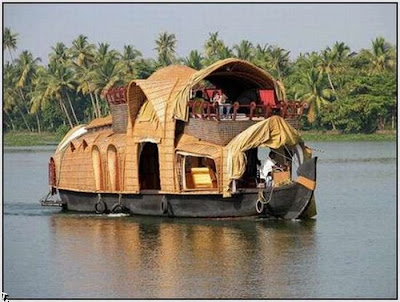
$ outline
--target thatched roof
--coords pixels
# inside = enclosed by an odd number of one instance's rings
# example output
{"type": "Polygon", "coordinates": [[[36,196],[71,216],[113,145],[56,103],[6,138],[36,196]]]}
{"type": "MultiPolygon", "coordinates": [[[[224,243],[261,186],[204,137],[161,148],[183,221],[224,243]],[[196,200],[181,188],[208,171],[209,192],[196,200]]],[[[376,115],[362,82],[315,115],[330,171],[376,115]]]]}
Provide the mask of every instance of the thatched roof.
{"type": "Polygon", "coordinates": [[[191,68],[187,66],[177,65],[171,65],[166,67],[165,67],[158,70],[151,75],[147,80],[152,81],[161,81],[170,80],[174,81],[177,79],[186,80],[195,73],[196,73],[196,70],[191,68]]]}
{"type": "Polygon", "coordinates": [[[181,151],[195,154],[201,156],[210,156],[215,159],[219,159],[222,155],[222,151],[223,147],[215,144],[204,141],[192,136],[185,134],[183,134],[178,140],[176,148],[177,151],[181,151]]]}
{"type": "Polygon", "coordinates": [[[112,117],[111,115],[107,115],[109,116],[98,118],[97,118],[91,121],[86,127],[86,129],[88,129],[105,126],[113,124],[112,123],[112,117]]]}

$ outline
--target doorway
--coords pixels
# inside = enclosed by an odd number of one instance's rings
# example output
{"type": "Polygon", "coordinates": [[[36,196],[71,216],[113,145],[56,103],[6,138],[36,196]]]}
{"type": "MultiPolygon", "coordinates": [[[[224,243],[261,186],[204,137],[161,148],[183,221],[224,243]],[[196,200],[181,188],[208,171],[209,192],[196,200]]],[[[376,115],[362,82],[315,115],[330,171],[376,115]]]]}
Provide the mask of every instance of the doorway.
{"type": "Polygon", "coordinates": [[[159,163],[159,159],[158,146],[154,143],[147,142],[140,145],[141,152],[140,153],[139,176],[139,180],[140,190],[160,190],[160,182],[159,163]]]}

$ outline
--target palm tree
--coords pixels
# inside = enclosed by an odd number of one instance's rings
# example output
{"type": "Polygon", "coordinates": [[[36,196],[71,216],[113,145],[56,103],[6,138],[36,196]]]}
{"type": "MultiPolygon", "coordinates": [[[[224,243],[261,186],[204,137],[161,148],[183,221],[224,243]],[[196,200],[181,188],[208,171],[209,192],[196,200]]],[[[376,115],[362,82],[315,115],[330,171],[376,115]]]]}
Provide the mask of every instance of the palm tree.
{"type": "Polygon", "coordinates": [[[332,51],[328,46],[326,49],[321,52],[320,62],[318,68],[319,66],[320,71],[324,72],[327,76],[330,86],[334,94],[335,90],[330,76],[334,69],[335,62],[336,56],[336,52],[332,51]]]}
{"type": "Polygon", "coordinates": [[[60,42],[56,44],[55,47],[51,47],[53,51],[49,55],[49,60],[58,64],[66,64],[69,59],[68,53],[68,49],[65,45],[65,44],[60,42]]]}
{"type": "Polygon", "coordinates": [[[12,55],[11,50],[15,50],[17,47],[17,38],[18,34],[14,33],[11,32],[10,28],[5,27],[7,28],[4,29],[3,38],[3,50],[6,49],[8,49],[12,62],[14,62],[13,56],[12,55]]]}
{"type": "MultiPolygon", "coordinates": [[[[32,91],[32,83],[36,74],[38,66],[38,62],[42,60],[39,58],[33,58],[33,55],[28,51],[23,51],[20,55],[16,62],[16,69],[17,75],[16,73],[17,79],[16,88],[18,91],[22,101],[22,103],[28,115],[30,113],[28,108],[29,102],[27,99],[27,95],[32,91]]],[[[40,121],[37,113],[36,118],[39,133],[41,132],[40,121]]]]}
{"type": "Polygon", "coordinates": [[[269,60],[270,66],[273,71],[276,71],[276,74],[278,79],[282,79],[282,72],[283,72],[288,68],[289,62],[289,57],[290,51],[286,51],[286,50],[277,46],[271,46],[268,48],[269,56],[269,60]]]}
{"type": "Polygon", "coordinates": [[[195,50],[193,50],[189,53],[189,57],[184,58],[183,61],[185,65],[197,70],[199,70],[203,68],[203,64],[202,62],[203,58],[199,51],[195,50]]]}
{"type": "Polygon", "coordinates": [[[161,66],[167,66],[172,64],[175,60],[175,47],[177,42],[176,38],[174,34],[168,34],[168,32],[163,32],[159,34],[159,38],[155,41],[157,46],[156,46],[155,50],[157,50],[158,56],[158,61],[161,66]]]}
{"type": "Polygon", "coordinates": [[[243,60],[252,61],[254,57],[254,48],[252,43],[247,40],[243,40],[239,43],[241,44],[235,44],[233,47],[233,48],[236,52],[236,57],[243,60]]]}
{"type": "Polygon", "coordinates": [[[254,50],[254,58],[253,60],[254,64],[261,68],[265,70],[268,70],[268,60],[269,56],[268,49],[268,45],[266,44],[263,45],[259,44],[258,43],[254,50]]]}
{"type": "Polygon", "coordinates": [[[211,33],[209,33],[209,36],[208,41],[207,39],[204,46],[205,48],[205,53],[208,58],[210,58],[216,55],[217,55],[218,51],[224,46],[224,42],[218,37],[218,30],[217,32],[211,33]]]}
{"type": "Polygon", "coordinates": [[[125,72],[127,77],[131,78],[132,79],[137,77],[136,65],[137,61],[142,55],[140,51],[135,49],[132,45],[124,45],[124,48],[123,53],[121,57],[121,62],[123,62],[126,70],[125,72]]]}
{"type": "Polygon", "coordinates": [[[45,95],[47,87],[48,87],[46,79],[47,75],[47,70],[43,66],[39,66],[37,70],[37,77],[33,81],[33,90],[29,92],[30,100],[30,113],[35,114],[37,119],[38,127],[38,131],[40,134],[40,126],[39,113],[46,108],[46,107],[50,102],[50,98],[45,95]]]}
{"type": "MultiPolygon", "coordinates": [[[[16,129],[15,125],[12,118],[12,113],[17,109],[18,105],[19,96],[15,89],[16,83],[15,69],[13,65],[8,62],[7,61],[3,69],[3,111],[8,118],[10,122],[13,129],[16,129]]],[[[29,125],[27,125],[24,114],[21,112],[22,117],[26,127],[29,129],[29,125]]]]}
{"type": "Polygon", "coordinates": [[[206,56],[205,61],[205,65],[209,65],[213,63],[219,59],[227,58],[233,55],[229,48],[225,46],[223,40],[219,39],[218,35],[219,35],[218,31],[213,33],[209,33],[209,37],[206,41],[204,45],[205,53],[206,56]]]}
{"type": "Polygon", "coordinates": [[[73,123],[70,117],[67,109],[64,104],[63,99],[67,98],[68,103],[76,124],[79,124],[74,108],[72,104],[69,92],[72,91],[76,91],[74,77],[73,73],[71,69],[63,65],[58,65],[54,64],[49,64],[49,69],[47,81],[47,88],[45,93],[45,97],[52,97],[58,100],[61,108],[66,115],[71,128],[73,127],[73,123]]]}
{"type": "Polygon", "coordinates": [[[31,82],[36,71],[38,66],[38,62],[42,61],[39,57],[34,59],[32,54],[28,51],[23,51],[19,57],[16,61],[17,73],[18,71],[17,77],[18,75],[17,87],[21,89],[29,85],[31,82]]]}
{"type": "Polygon", "coordinates": [[[309,53],[303,54],[301,53],[296,61],[295,66],[296,64],[298,68],[302,70],[313,69],[318,69],[321,59],[318,53],[316,52],[312,52],[311,54],[309,53]]]}
{"type": "Polygon", "coordinates": [[[233,52],[232,51],[229,47],[224,45],[218,51],[216,57],[217,60],[221,60],[229,58],[233,56],[233,52]]]}
{"type": "Polygon", "coordinates": [[[107,90],[111,88],[116,85],[124,84],[124,66],[122,62],[114,60],[113,57],[106,57],[104,61],[96,63],[92,71],[88,72],[88,81],[93,85],[93,89],[97,103],[100,104],[99,97],[103,97],[103,93],[107,90]]]}
{"type": "Polygon", "coordinates": [[[101,61],[105,60],[108,57],[112,59],[113,60],[115,60],[121,56],[118,51],[117,51],[113,49],[109,50],[110,46],[108,43],[102,43],[104,42],[100,43],[96,53],[95,54],[95,62],[98,63],[101,61]]]}
{"type": "Polygon", "coordinates": [[[332,49],[333,55],[336,61],[340,63],[342,63],[347,59],[350,54],[350,48],[344,42],[340,42],[336,41],[332,49]]]}
{"type": "Polygon", "coordinates": [[[393,47],[382,37],[377,37],[372,43],[372,49],[364,52],[368,59],[370,63],[371,68],[370,69],[371,74],[378,73],[383,71],[387,69],[393,70],[395,66],[395,51],[393,47]]]}
{"type": "Polygon", "coordinates": [[[331,91],[330,89],[325,89],[323,81],[324,74],[320,72],[316,69],[312,69],[307,72],[303,73],[303,77],[301,78],[301,82],[295,87],[296,93],[295,99],[301,98],[309,104],[308,114],[307,117],[309,122],[313,123],[318,115],[322,106],[322,105],[329,104],[328,98],[330,97],[331,91]]]}
{"type": "Polygon", "coordinates": [[[77,92],[81,92],[84,95],[89,95],[92,105],[92,111],[93,115],[97,118],[101,116],[100,108],[100,104],[95,102],[94,91],[94,86],[90,81],[90,75],[91,69],[88,68],[84,66],[79,66],[74,64],[73,62],[75,73],[75,80],[78,84],[77,88],[77,92]]]}
{"type": "Polygon", "coordinates": [[[94,52],[95,48],[94,44],[90,44],[87,37],[83,35],[79,35],[77,39],[76,39],[72,42],[72,46],[69,50],[69,52],[72,58],[75,59],[78,66],[85,66],[87,67],[94,62],[94,52]]]}
{"type": "Polygon", "coordinates": [[[145,79],[149,77],[157,68],[157,65],[155,60],[150,58],[151,59],[146,59],[140,58],[136,64],[137,72],[137,78],[140,79],[145,79]]]}

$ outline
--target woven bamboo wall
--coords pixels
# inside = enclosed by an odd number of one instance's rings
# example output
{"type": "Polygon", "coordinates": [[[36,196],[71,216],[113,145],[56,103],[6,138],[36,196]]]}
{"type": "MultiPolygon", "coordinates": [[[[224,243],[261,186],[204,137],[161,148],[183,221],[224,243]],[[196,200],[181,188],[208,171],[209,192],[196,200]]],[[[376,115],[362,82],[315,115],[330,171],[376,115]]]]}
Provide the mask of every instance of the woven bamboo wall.
{"type": "Polygon", "coordinates": [[[135,193],[139,191],[138,168],[139,163],[138,162],[138,144],[134,142],[132,137],[126,136],[126,150],[124,164],[123,174],[124,190],[130,192],[135,193]]]}
{"type": "Polygon", "coordinates": [[[123,175],[123,171],[126,147],[124,134],[115,134],[110,130],[97,133],[93,133],[85,135],[79,139],[73,140],[65,150],[61,151],[55,156],[56,164],[56,175],[58,188],[78,191],[93,192],[119,192],[124,191],[123,175]],[[100,154],[100,165],[98,175],[100,175],[100,181],[96,187],[96,174],[93,165],[94,149],[98,149],[100,154]],[[114,175],[110,175],[109,156],[109,149],[115,148],[116,153],[114,157],[117,163],[112,163],[115,169],[111,169],[114,175]]]}
{"type": "Polygon", "coordinates": [[[209,142],[224,146],[230,142],[235,136],[254,124],[258,121],[243,120],[245,121],[214,121],[192,118],[190,118],[188,123],[186,123],[184,129],[184,133],[197,137],[209,142]]]}
{"type": "Polygon", "coordinates": [[[222,192],[226,191],[226,187],[227,189],[229,186],[230,181],[228,175],[228,171],[227,162],[228,152],[227,148],[225,148],[223,149],[222,166],[222,187],[222,192]]]}
{"type": "Polygon", "coordinates": [[[127,129],[128,121],[128,108],[127,104],[123,103],[121,104],[109,104],[110,108],[112,117],[112,128],[115,133],[126,133],[127,129]]]}
{"type": "Polygon", "coordinates": [[[137,115],[141,107],[145,100],[145,96],[140,88],[136,84],[135,82],[131,82],[128,86],[127,93],[128,116],[128,120],[127,131],[125,140],[126,148],[126,152],[124,156],[123,176],[124,190],[129,192],[136,193],[140,190],[139,186],[138,169],[139,165],[138,158],[138,144],[134,140],[134,132],[136,121],[137,115]]]}
{"type": "Polygon", "coordinates": [[[161,187],[163,191],[175,192],[180,191],[178,187],[175,183],[175,124],[175,120],[170,120],[165,123],[164,135],[161,147],[160,158],[160,169],[161,187]]]}
{"type": "Polygon", "coordinates": [[[135,82],[131,82],[128,86],[127,93],[128,118],[128,122],[127,131],[128,135],[132,135],[133,126],[134,126],[137,115],[146,98],[140,87],[137,86],[135,82]]]}

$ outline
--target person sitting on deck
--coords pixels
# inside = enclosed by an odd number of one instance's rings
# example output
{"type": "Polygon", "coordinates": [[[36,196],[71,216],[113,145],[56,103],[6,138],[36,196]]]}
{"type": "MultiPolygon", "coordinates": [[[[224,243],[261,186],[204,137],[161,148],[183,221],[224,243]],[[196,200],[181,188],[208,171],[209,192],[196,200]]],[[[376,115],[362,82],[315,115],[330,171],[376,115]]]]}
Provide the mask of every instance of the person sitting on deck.
{"type": "Polygon", "coordinates": [[[231,104],[229,103],[227,103],[227,99],[226,95],[222,93],[222,95],[219,91],[215,91],[212,100],[214,103],[218,103],[219,107],[219,113],[220,117],[224,117],[227,118],[230,113],[231,108],[231,104]],[[224,108],[226,108],[226,112],[224,115],[224,108]]]}
{"type": "Polygon", "coordinates": [[[205,100],[203,97],[203,94],[201,90],[197,90],[195,94],[195,96],[192,100],[195,104],[194,108],[193,109],[193,113],[197,114],[201,114],[203,109],[203,104],[205,100]]]}

